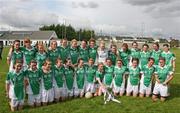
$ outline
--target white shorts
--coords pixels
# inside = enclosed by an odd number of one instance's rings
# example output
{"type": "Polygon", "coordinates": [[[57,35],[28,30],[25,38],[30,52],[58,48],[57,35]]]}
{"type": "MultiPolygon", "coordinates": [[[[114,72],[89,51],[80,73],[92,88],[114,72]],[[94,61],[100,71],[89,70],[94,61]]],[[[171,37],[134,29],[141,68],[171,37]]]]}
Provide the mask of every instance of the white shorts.
{"type": "Polygon", "coordinates": [[[93,83],[87,83],[86,88],[86,92],[96,93],[95,92],[95,84],[93,83]]]}
{"type": "Polygon", "coordinates": [[[116,93],[124,93],[125,91],[125,85],[126,84],[122,83],[121,86],[118,86],[116,85],[114,79],[113,81],[113,92],[116,93]]]}
{"type": "Polygon", "coordinates": [[[53,102],[54,100],[54,91],[52,87],[51,89],[47,90],[43,89],[42,92],[42,102],[53,102]]]}
{"type": "Polygon", "coordinates": [[[30,94],[28,94],[28,104],[30,105],[34,105],[34,103],[41,103],[41,94],[36,95],[30,94]]]}
{"type": "Polygon", "coordinates": [[[165,97],[169,96],[168,95],[168,86],[166,85],[164,86],[163,84],[159,83],[156,82],[154,87],[153,94],[156,95],[160,94],[160,96],[165,97]]]}
{"type": "Polygon", "coordinates": [[[23,106],[24,104],[24,100],[11,99],[11,104],[10,102],[11,106],[12,107],[23,106]]]}
{"type": "Polygon", "coordinates": [[[66,90],[65,92],[66,89],[62,87],[63,88],[56,88],[55,86],[54,91],[54,97],[55,99],[59,99],[61,97],[65,97],[66,95],[66,90]]]}
{"type": "Polygon", "coordinates": [[[151,88],[152,86],[151,82],[147,88],[144,84],[145,83],[140,83],[140,88],[139,93],[142,94],[151,94],[152,93],[151,89],[152,90],[151,88]]]}
{"type": "Polygon", "coordinates": [[[138,85],[131,85],[130,80],[130,78],[128,78],[128,81],[126,91],[128,93],[133,93],[131,92],[138,94],[138,85]]]}

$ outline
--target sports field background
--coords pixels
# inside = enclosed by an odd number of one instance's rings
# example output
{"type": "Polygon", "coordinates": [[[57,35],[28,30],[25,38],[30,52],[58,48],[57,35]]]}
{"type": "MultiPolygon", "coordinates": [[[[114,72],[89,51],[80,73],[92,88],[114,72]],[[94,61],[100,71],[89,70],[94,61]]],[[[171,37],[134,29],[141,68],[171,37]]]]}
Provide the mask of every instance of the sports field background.
{"type": "MultiPolygon", "coordinates": [[[[88,112],[95,113],[124,113],[131,112],[138,113],[142,112],[147,113],[147,112],[162,113],[179,113],[180,111],[180,49],[176,48],[174,48],[170,50],[175,53],[176,57],[176,69],[175,73],[174,78],[171,82],[170,91],[171,95],[166,102],[163,103],[159,101],[157,102],[152,102],[151,98],[127,97],[125,96],[117,98],[122,102],[122,104],[118,104],[116,103],[110,102],[105,105],[103,103],[103,97],[97,97],[90,99],[84,99],[86,98],[81,99],[77,99],[67,100],[67,101],[42,107],[36,108],[30,108],[26,105],[23,111],[18,111],[18,113],[90,113],[88,112]]],[[[0,113],[6,113],[10,112],[10,108],[9,107],[8,102],[5,96],[5,82],[6,74],[8,71],[8,67],[6,62],[6,58],[8,51],[9,48],[5,47],[3,51],[3,59],[0,63],[0,113]]]]}

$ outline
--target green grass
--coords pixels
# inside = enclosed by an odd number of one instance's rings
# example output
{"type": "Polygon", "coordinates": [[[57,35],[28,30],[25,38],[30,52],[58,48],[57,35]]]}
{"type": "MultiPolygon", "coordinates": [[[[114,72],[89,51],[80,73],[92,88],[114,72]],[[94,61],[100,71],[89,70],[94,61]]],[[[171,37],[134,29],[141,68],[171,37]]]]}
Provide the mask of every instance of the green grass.
{"type": "MultiPolygon", "coordinates": [[[[98,97],[90,99],[75,99],[64,102],[59,103],[57,104],[53,104],[48,106],[36,108],[30,108],[27,106],[25,106],[24,110],[18,112],[21,113],[73,113],[89,113],[87,112],[96,113],[123,113],[132,112],[137,113],[141,112],[148,113],[146,112],[163,113],[177,113],[179,112],[180,104],[180,74],[176,74],[173,76],[175,76],[171,83],[171,85],[170,89],[171,95],[166,102],[163,103],[159,101],[157,102],[152,102],[151,98],[144,98],[142,99],[138,97],[136,98],[124,96],[118,99],[121,100],[122,104],[118,104],[111,102],[106,105],[103,105],[103,97],[98,97]]],[[[8,70],[8,67],[5,60],[8,52],[8,48],[5,48],[3,52],[3,59],[0,63],[0,113],[6,113],[10,112],[10,109],[6,98],[5,97],[5,82],[6,74],[8,70]]],[[[176,54],[176,72],[174,73],[180,73],[180,49],[175,48],[171,50],[176,54]]]]}

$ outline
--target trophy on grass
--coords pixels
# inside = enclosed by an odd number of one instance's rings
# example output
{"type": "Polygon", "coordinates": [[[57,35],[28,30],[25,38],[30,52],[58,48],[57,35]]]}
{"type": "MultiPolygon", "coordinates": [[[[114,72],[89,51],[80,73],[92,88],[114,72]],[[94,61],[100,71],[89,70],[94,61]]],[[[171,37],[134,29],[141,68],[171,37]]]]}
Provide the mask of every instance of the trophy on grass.
{"type": "Polygon", "coordinates": [[[104,104],[107,104],[107,102],[112,101],[117,103],[121,103],[122,102],[116,99],[115,98],[112,91],[112,88],[109,87],[105,87],[104,98],[104,104]]]}

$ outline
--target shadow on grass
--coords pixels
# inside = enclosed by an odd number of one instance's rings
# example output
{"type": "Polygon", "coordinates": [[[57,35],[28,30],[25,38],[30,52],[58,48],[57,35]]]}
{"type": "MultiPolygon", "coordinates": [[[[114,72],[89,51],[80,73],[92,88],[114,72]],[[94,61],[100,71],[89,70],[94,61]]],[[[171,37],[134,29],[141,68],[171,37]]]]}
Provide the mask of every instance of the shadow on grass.
{"type": "Polygon", "coordinates": [[[176,98],[180,98],[180,84],[170,84],[169,91],[170,89],[170,97],[167,99],[170,100],[176,98]]]}

